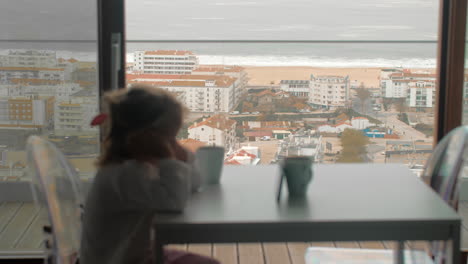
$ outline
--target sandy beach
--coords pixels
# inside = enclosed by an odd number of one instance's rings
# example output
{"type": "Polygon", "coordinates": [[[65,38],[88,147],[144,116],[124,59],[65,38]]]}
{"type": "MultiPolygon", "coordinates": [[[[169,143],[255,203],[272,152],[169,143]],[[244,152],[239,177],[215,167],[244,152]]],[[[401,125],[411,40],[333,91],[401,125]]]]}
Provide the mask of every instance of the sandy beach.
{"type": "Polygon", "coordinates": [[[362,82],[366,88],[379,87],[379,77],[381,68],[325,68],[301,66],[282,67],[248,66],[244,66],[249,77],[249,85],[270,85],[271,83],[278,84],[282,80],[308,80],[311,74],[318,75],[338,75],[342,76],[349,75],[351,83],[355,81],[359,84],[362,82]]]}

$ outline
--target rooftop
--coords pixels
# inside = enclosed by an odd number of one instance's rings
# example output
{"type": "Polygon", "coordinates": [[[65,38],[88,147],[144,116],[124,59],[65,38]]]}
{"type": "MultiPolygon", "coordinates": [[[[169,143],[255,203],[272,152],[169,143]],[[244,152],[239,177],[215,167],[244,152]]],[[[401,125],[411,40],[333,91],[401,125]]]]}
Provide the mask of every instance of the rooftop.
{"type": "Polygon", "coordinates": [[[172,75],[150,74],[127,74],[126,77],[128,83],[142,83],[155,85],[176,86],[205,86],[205,81],[214,81],[216,87],[228,87],[232,85],[236,80],[236,78],[224,75],[220,76],[208,75],[172,75]],[[201,83],[196,83],[192,81],[198,81],[201,83]],[[203,82],[203,85],[200,84],[203,82]]]}
{"type": "Polygon", "coordinates": [[[218,65],[199,65],[201,66],[193,70],[193,72],[241,72],[246,69],[245,68],[240,66],[236,66],[218,65]]]}
{"type": "Polygon", "coordinates": [[[205,126],[203,125],[208,126],[214,128],[224,130],[233,128],[231,127],[236,124],[236,121],[230,119],[223,115],[219,114],[216,115],[214,115],[207,119],[199,123],[195,123],[189,127],[189,129],[198,128],[196,127],[205,126]]]}
{"type": "Polygon", "coordinates": [[[144,54],[147,55],[175,55],[179,56],[190,55],[194,55],[194,53],[190,51],[178,50],[155,50],[153,51],[145,51],[144,54]]]}
{"type": "Polygon", "coordinates": [[[189,138],[187,139],[185,139],[179,140],[179,142],[182,146],[186,148],[190,151],[193,152],[195,152],[199,149],[198,148],[202,147],[206,145],[206,143],[201,141],[189,138]]]}

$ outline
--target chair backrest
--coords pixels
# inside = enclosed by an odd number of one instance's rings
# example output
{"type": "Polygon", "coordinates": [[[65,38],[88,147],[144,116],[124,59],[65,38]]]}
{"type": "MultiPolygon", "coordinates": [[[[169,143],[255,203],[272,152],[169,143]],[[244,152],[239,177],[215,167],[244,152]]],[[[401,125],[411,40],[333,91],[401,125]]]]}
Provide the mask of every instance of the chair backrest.
{"type": "MultiPolygon", "coordinates": [[[[431,188],[439,194],[442,199],[455,209],[458,209],[459,179],[463,174],[464,168],[467,164],[466,158],[468,153],[468,126],[461,126],[454,129],[441,140],[437,145],[429,159],[427,160],[423,175],[424,178],[429,178],[431,188]]],[[[438,241],[431,242],[430,250],[435,263],[445,263],[447,243],[438,241]]]]}
{"type": "Polygon", "coordinates": [[[51,225],[52,233],[52,251],[54,263],[61,264],[66,264],[75,263],[78,256],[81,237],[81,219],[83,200],[83,194],[78,176],[75,171],[61,152],[51,143],[36,136],[31,136],[27,142],[27,148],[29,169],[33,194],[37,203],[47,209],[49,221],[51,225]]]}
{"type": "Polygon", "coordinates": [[[443,138],[435,148],[433,153],[426,163],[426,165],[422,176],[430,178],[430,185],[440,196],[446,202],[456,209],[457,207],[459,189],[458,186],[459,181],[458,179],[463,171],[462,168],[465,161],[464,155],[468,147],[468,126],[460,126],[453,130],[443,138]]]}

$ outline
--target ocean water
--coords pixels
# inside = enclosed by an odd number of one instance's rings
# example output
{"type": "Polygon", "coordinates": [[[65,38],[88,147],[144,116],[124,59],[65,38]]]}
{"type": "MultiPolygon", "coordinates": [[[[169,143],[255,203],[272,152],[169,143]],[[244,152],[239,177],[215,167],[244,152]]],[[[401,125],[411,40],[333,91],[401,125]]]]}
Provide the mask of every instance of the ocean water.
{"type": "MultiPolygon", "coordinates": [[[[197,54],[201,64],[224,64],[270,66],[374,67],[436,67],[436,43],[389,43],[384,40],[436,41],[437,37],[438,0],[231,0],[126,0],[126,22],[127,52],[127,61],[133,61],[132,52],[136,50],[163,49],[190,50],[197,54]],[[385,41],[381,43],[212,43],[189,43],[182,40],[332,40],[341,41],[372,40],[385,41]],[[160,40],[177,40],[171,43],[161,43],[160,40]],[[138,42],[138,40],[153,41],[149,42],[138,42]]],[[[55,50],[60,57],[73,57],[84,60],[96,60],[97,47],[96,4],[94,0],[43,0],[39,2],[32,0],[9,1],[6,8],[0,9],[0,53],[4,53],[9,49],[40,49],[55,50]],[[34,42],[34,40],[60,40],[65,42],[60,43],[34,42]],[[32,42],[10,42],[16,39],[28,39],[32,42]],[[78,39],[91,41],[87,43],[73,42],[78,39]]]]}

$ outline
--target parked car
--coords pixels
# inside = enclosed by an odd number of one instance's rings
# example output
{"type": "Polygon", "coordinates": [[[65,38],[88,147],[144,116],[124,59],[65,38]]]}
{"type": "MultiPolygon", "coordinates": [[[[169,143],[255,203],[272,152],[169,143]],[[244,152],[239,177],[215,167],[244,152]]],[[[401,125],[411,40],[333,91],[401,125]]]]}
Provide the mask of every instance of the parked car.
{"type": "Polygon", "coordinates": [[[232,115],[238,115],[239,113],[239,111],[233,111],[229,113],[232,115]]]}
{"type": "Polygon", "coordinates": [[[272,138],[269,136],[264,136],[260,138],[260,140],[264,141],[268,141],[272,138]]]}
{"type": "Polygon", "coordinates": [[[249,115],[251,113],[249,112],[243,112],[240,114],[245,115],[249,115]]]}
{"type": "Polygon", "coordinates": [[[256,115],[260,114],[261,113],[257,111],[255,112],[250,113],[256,115]]]}

